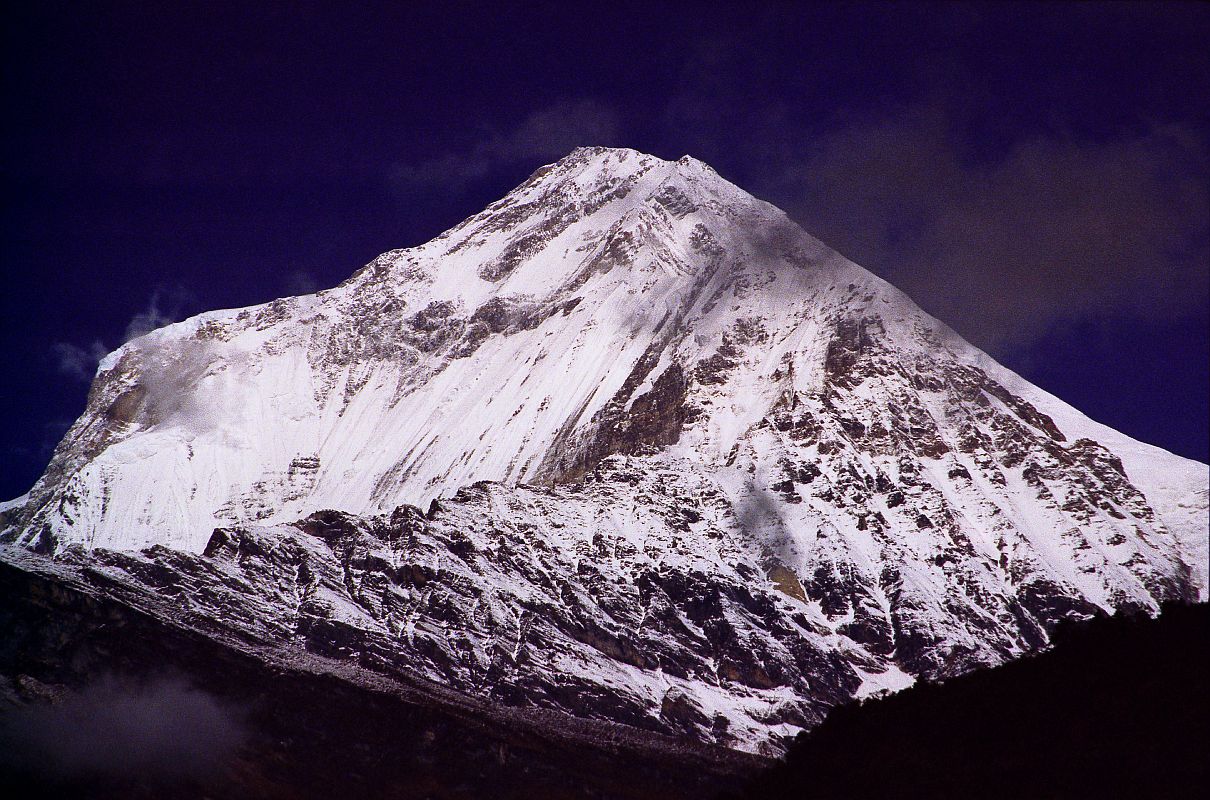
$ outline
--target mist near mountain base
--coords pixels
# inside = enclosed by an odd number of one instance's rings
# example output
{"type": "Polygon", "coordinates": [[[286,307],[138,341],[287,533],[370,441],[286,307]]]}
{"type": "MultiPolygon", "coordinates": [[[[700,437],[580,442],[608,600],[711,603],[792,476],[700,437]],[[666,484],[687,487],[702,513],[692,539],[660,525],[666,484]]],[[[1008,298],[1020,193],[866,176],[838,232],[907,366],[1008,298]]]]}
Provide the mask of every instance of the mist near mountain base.
{"type": "Polygon", "coordinates": [[[88,779],[121,780],[132,775],[160,781],[205,781],[222,772],[222,767],[247,739],[247,727],[241,712],[179,677],[165,676],[143,681],[107,677],[54,704],[29,706],[11,713],[0,723],[0,767],[48,782],[88,779]]]}

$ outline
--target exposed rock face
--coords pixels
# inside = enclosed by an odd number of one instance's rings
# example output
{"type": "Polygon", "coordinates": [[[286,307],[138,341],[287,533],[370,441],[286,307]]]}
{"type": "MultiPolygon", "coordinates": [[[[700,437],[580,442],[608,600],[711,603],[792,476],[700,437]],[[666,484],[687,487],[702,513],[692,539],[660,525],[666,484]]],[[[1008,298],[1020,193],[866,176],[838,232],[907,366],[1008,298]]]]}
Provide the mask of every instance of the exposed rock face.
{"type": "Polygon", "coordinates": [[[1207,469],[1102,427],[989,360],[888,285],[804,234],[780,212],[742,192],[693,159],[667,162],[625,150],[586,149],[540,171],[507,197],[424,246],[385,254],[336,289],[179,323],[128,344],[103,362],[82,415],[29,495],[0,509],[7,559],[31,558],[21,547],[56,556],[38,568],[89,568],[111,591],[203,632],[214,618],[240,629],[240,642],[277,653],[308,654],[385,675],[415,674],[509,707],[549,709],[751,751],[769,751],[847,699],[993,664],[1042,646],[1061,620],[1206,596],[1207,469]]]}
{"type": "MultiPolygon", "coordinates": [[[[204,635],[147,610],[174,602],[171,596],[112,596],[120,589],[86,567],[67,576],[60,561],[55,580],[0,563],[0,733],[5,745],[0,764],[8,794],[23,797],[86,797],[101,800],[210,800],[256,797],[271,800],[318,800],[347,796],[377,800],[477,800],[482,797],[528,799],[695,800],[737,787],[765,760],[731,750],[538,709],[519,709],[471,697],[408,675],[396,679],[341,664],[325,669],[321,656],[278,658],[248,651],[221,619],[208,618],[204,635]],[[42,752],[13,736],[38,732],[29,723],[10,725],[13,710],[42,719],[82,696],[90,698],[87,708],[128,715],[150,687],[167,683],[172,690],[157,705],[156,733],[214,733],[166,703],[180,700],[185,690],[216,705],[223,723],[223,747],[201,752],[195,742],[169,742],[149,760],[147,736],[102,744],[85,764],[42,752]],[[125,677],[124,693],[97,700],[98,675],[125,677]]],[[[105,721],[88,717],[83,726],[97,735],[105,730],[105,721]]],[[[681,708],[670,698],[670,714],[681,708]]]]}

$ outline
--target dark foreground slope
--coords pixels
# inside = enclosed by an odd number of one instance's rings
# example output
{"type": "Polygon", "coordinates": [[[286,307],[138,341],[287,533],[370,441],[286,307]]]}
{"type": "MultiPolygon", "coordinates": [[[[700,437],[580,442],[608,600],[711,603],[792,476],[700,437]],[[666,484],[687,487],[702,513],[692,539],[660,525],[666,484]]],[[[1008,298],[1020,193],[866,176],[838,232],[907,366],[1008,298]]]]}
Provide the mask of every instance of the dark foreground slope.
{"type": "Polygon", "coordinates": [[[984,798],[1182,797],[1207,785],[1206,753],[1210,751],[1207,715],[1210,662],[1210,605],[1168,606],[1158,619],[1115,617],[1060,629],[1057,647],[1041,655],[937,684],[924,684],[894,696],[836,710],[813,733],[800,735],[784,762],[759,777],[740,797],[751,798],[979,797],[984,798]]]}
{"type": "Polygon", "coordinates": [[[335,675],[269,663],[207,635],[173,625],[103,594],[0,563],[0,785],[9,797],[100,798],[434,798],[589,798],[629,800],[705,797],[750,775],[764,760],[720,748],[691,745],[614,724],[573,719],[561,714],[499,708],[424,684],[368,687],[335,675]]]}

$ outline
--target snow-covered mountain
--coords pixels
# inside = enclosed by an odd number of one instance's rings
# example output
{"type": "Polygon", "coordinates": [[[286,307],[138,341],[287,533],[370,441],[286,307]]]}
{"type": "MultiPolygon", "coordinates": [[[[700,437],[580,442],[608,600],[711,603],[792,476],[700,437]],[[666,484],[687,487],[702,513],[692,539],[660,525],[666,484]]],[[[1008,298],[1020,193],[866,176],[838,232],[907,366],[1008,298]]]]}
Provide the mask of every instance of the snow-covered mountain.
{"type": "Polygon", "coordinates": [[[272,652],[347,662],[374,673],[410,672],[503,704],[552,709],[754,751],[770,750],[844,700],[993,664],[1046,644],[1050,628],[1067,617],[1207,597],[1207,468],[1103,427],[995,363],[889,285],[807,235],[780,211],[740,190],[691,157],[671,162],[623,149],[584,148],[541,170],[499,202],[422,246],[385,253],[337,288],[251,308],[203,314],[128,343],[101,363],[84,413],[60,444],[46,473],[27,495],[0,507],[4,559],[72,575],[104,575],[105,589],[201,630],[207,618],[272,652]]]}

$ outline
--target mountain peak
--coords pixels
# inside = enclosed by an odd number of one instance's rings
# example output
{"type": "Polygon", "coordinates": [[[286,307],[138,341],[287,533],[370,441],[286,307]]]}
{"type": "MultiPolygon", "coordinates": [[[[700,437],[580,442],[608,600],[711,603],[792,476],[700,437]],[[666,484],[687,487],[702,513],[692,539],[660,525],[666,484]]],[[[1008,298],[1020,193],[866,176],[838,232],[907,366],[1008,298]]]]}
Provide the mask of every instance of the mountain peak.
{"type": "Polygon", "coordinates": [[[629,148],[594,146],[583,146],[576,148],[566,156],[536,171],[535,175],[540,177],[552,174],[565,178],[569,175],[578,176],[581,181],[603,180],[649,172],[664,180],[679,174],[694,180],[714,180],[726,185],[731,192],[743,192],[723,179],[707,163],[686,154],[675,160],[668,160],[629,148]]]}
{"type": "MultiPolygon", "coordinates": [[[[585,147],[539,169],[505,197],[426,244],[392,255],[395,276],[418,276],[444,299],[474,306],[495,295],[545,297],[574,290],[594,275],[608,273],[641,281],[654,269],[686,275],[715,258],[695,255],[700,249],[721,247],[720,241],[773,236],[790,249],[822,252],[827,250],[787,220],[784,214],[727,182],[703,163],[688,157],[671,162],[625,148],[585,147]],[[434,268],[416,271],[420,261],[434,268]]],[[[727,258],[728,269],[739,261],[727,258]]]]}
{"type": "Polygon", "coordinates": [[[560,161],[577,158],[591,159],[610,156],[623,160],[633,157],[646,158],[656,158],[631,148],[593,145],[575,147],[567,156],[563,157],[560,161]]]}
{"type": "Polygon", "coordinates": [[[659,158],[633,149],[598,146],[580,146],[558,160],[539,169],[536,173],[556,172],[562,174],[629,174],[637,170],[664,165],[669,163],[659,158]]]}
{"type": "Polygon", "coordinates": [[[172,586],[198,586],[196,606],[255,604],[271,616],[248,640],[296,631],[303,608],[367,637],[348,651],[379,653],[459,689],[758,750],[815,722],[835,703],[1002,661],[1046,644],[1049,631],[1062,620],[1206,595],[1207,469],[1107,429],[994,363],[883,282],[806,234],[780,211],[740,190],[694,159],[665,160],[619,148],[582,148],[535,174],[495,204],[422,246],[384,254],[334,290],[187,320],[126,345],[101,365],[85,410],[26,499],[0,509],[0,541],[53,553],[155,550],[108,560],[134,584],[179,568],[198,573],[172,586]]]}

